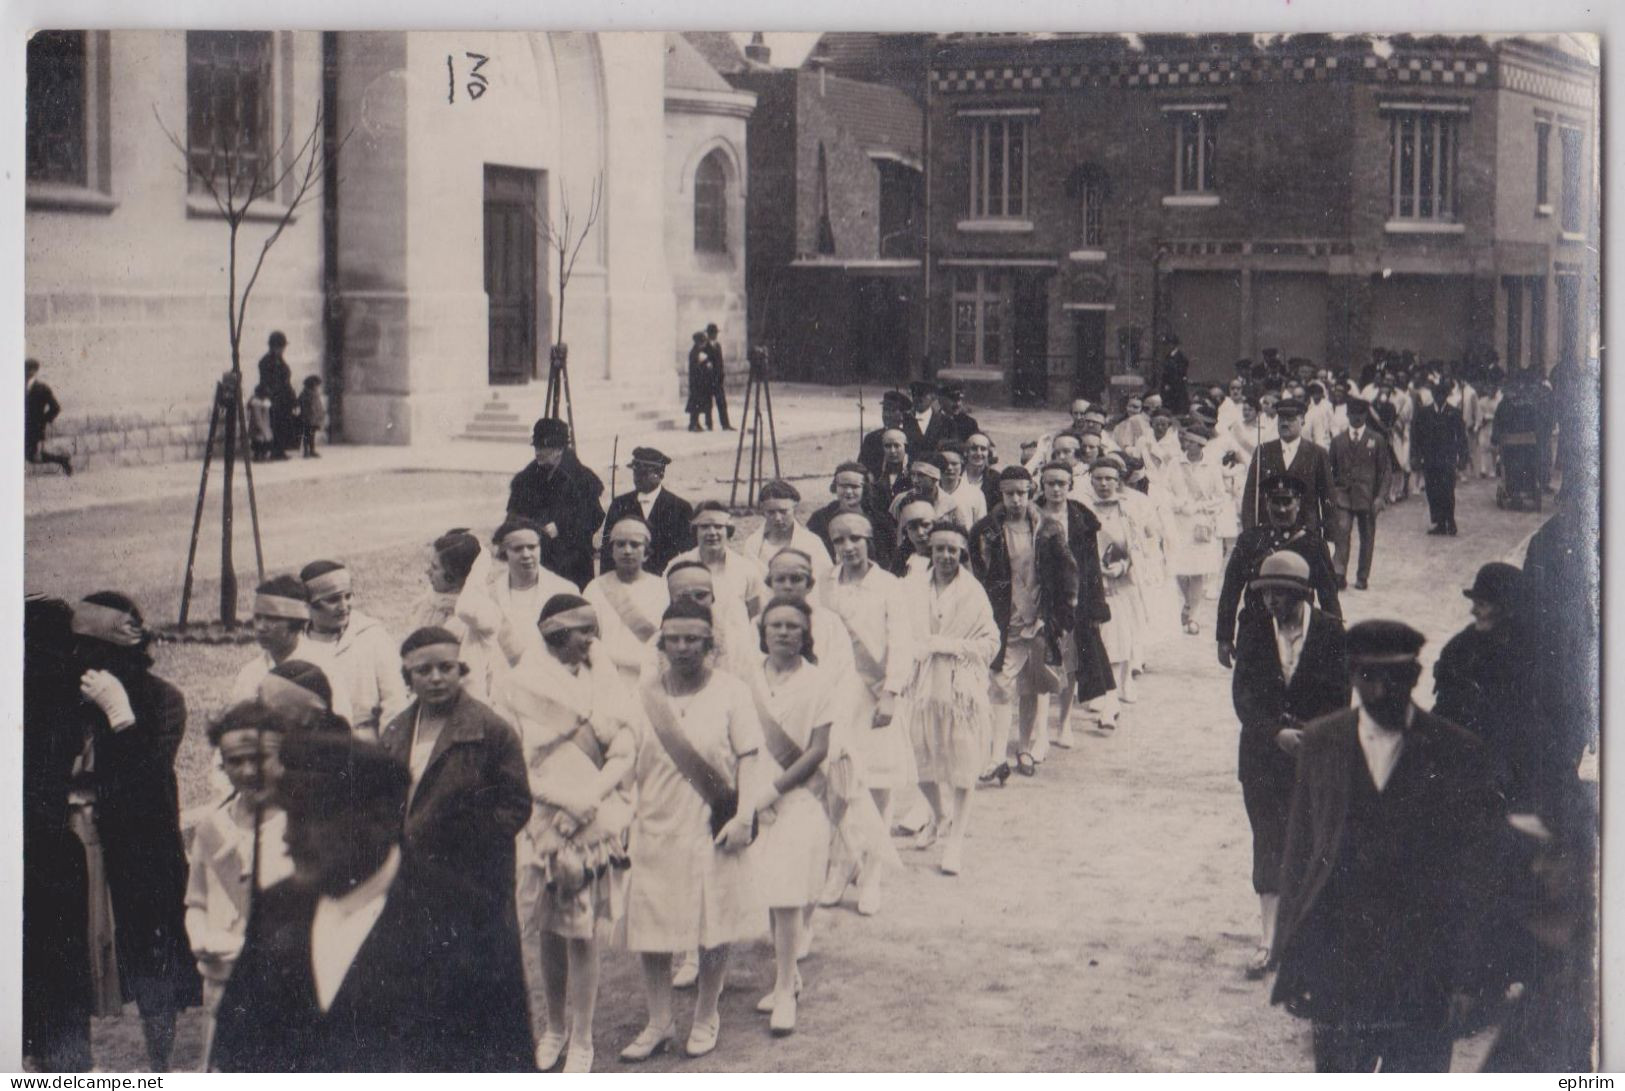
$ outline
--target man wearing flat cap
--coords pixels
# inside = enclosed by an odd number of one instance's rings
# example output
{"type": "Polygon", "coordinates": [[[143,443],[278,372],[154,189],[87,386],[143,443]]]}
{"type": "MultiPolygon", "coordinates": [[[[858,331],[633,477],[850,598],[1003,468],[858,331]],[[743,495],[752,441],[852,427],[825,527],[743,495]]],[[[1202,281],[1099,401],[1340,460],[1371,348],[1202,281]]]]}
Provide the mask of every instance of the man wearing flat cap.
{"type": "Polygon", "coordinates": [[[522,968],[500,905],[477,887],[402,848],[402,815],[413,780],[409,768],[374,743],[346,736],[295,732],[281,744],[277,799],[288,815],[285,839],[295,870],[291,878],[265,892],[256,906],[238,962],[221,1002],[210,1068],[222,1072],[521,1071],[533,1069],[522,968]]]}
{"type": "MultiPolygon", "coordinates": [[[[634,517],[648,524],[651,538],[643,567],[652,574],[659,575],[676,555],[694,547],[691,525],[693,508],[690,502],[663,488],[663,480],[671,459],[658,449],[642,446],[634,448],[628,467],[633,473],[634,490],[613,498],[603,524],[604,528],[612,528],[624,518],[634,517]]],[[[606,574],[615,568],[609,536],[606,532],[600,551],[599,571],[606,574]]]]}
{"type": "Polygon", "coordinates": [[[1351,397],[1346,404],[1348,429],[1332,438],[1329,456],[1335,517],[1330,528],[1335,547],[1334,560],[1340,590],[1346,588],[1353,528],[1359,526],[1360,551],[1356,575],[1356,590],[1367,590],[1372,564],[1377,516],[1386,504],[1391,459],[1388,443],[1369,423],[1369,405],[1361,399],[1351,397]]]}
{"type": "Polygon", "coordinates": [[[937,390],[936,384],[928,381],[910,382],[909,390],[912,402],[911,410],[905,414],[902,427],[906,437],[909,459],[916,460],[934,453],[941,442],[953,437],[952,427],[946,415],[934,406],[937,390]]]}
{"type": "Polygon", "coordinates": [[[1279,873],[1298,752],[1305,723],[1348,707],[1350,692],[1342,622],[1310,605],[1314,595],[1308,562],[1299,554],[1282,550],[1267,557],[1248,589],[1262,599],[1264,609],[1247,615],[1238,634],[1231,696],[1240,725],[1237,772],[1253,837],[1252,884],[1260,899],[1261,937],[1259,948],[1246,970],[1248,979],[1261,979],[1267,971],[1275,931],[1279,873]]]}
{"type": "Polygon", "coordinates": [[[1305,408],[1302,403],[1294,399],[1285,399],[1275,404],[1278,437],[1262,443],[1256,448],[1245,482],[1241,514],[1243,530],[1263,523],[1259,485],[1272,474],[1285,473],[1300,480],[1305,487],[1301,516],[1307,529],[1323,533],[1335,520],[1331,471],[1328,452],[1302,437],[1305,408]]]}
{"type": "Polygon", "coordinates": [[[563,421],[545,417],[534,423],[533,436],[534,460],[512,478],[506,514],[531,518],[542,530],[542,565],[582,589],[593,577],[592,536],[606,520],[600,498],[604,492],[601,480],[580,462],[570,444],[569,428],[563,421]]]}
{"type": "Polygon", "coordinates": [[[963,443],[971,436],[981,431],[979,424],[963,407],[963,385],[956,382],[944,382],[938,386],[938,400],[939,410],[945,419],[947,426],[942,442],[953,441],[963,443]]]}
{"type": "Polygon", "coordinates": [[[1216,629],[1219,662],[1229,669],[1235,650],[1238,619],[1263,610],[1262,598],[1248,586],[1257,576],[1265,559],[1284,549],[1300,554],[1309,565],[1310,579],[1321,610],[1334,617],[1342,617],[1335,574],[1329,552],[1321,535],[1302,526],[1299,514],[1303,500],[1303,483],[1287,474],[1276,474],[1266,479],[1263,488],[1266,522],[1261,525],[1241,532],[1227,561],[1217,606],[1216,629]]]}
{"type": "Polygon", "coordinates": [[[1421,672],[1422,634],[1397,621],[1365,621],[1349,628],[1346,643],[1356,707],[1315,720],[1303,732],[1280,879],[1280,902],[1274,954],[1279,970],[1271,1000],[1311,1020],[1316,1072],[1448,1072],[1455,1031],[1461,1024],[1481,961],[1475,943],[1482,934],[1486,849],[1502,814],[1484,767],[1483,747],[1465,730],[1415,706],[1410,696],[1421,672]]]}

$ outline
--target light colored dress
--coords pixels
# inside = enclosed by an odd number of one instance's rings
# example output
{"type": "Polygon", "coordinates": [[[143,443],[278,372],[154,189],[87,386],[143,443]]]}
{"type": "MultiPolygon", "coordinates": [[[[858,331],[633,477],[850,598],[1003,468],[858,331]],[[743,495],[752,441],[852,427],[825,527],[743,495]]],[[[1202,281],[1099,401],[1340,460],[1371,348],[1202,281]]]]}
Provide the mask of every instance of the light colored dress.
{"type": "MultiPolygon", "coordinates": [[[[748,852],[754,856],[755,880],[761,897],[769,909],[813,906],[825,881],[832,829],[823,798],[827,785],[822,767],[807,781],[782,795],[769,811],[761,815],[759,836],[748,852]]],[[[830,674],[818,665],[804,661],[789,676],[774,678],[763,659],[755,666],[750,683],[760,719],[770,718],[803,751],[809,746],[814,727],[826,724],[832,725],[837,709],[830,674]]],[[[764,726],[762,754],[774,779],[789,767],[772,752],[764,726]]]]}
{"type": "Polygon", "coordinates": [[[542,932],[580,940],[602,934],[623,914],[627,863],[626,838],[632,810],[627,793],[615,792],[598,805],[592,821],[582,829],[548,801],[596,776],[601,766],[574,738],[579,735],[602,758],[631,755],[634,740],[622,732],[628,725],[627,703],[619,673],[606,659],[595,659],[573,671],[540,645],[518,663],[505,686],[506,714],[518,729],[534,804],[530,821],[518,841],[518,904],[522,941],[533,948],[542,932]]]}
{"type": "Polygon", "coordinates": [[[962,568],[951,583],[940,590],[933,576],[911,577],[904,581],[906,610],[914,659],[910,679],[897,706],[897,716],[912,743],[919,780],[962,789],[973,789],[989,755],[993,728],[989,692],[989,665],[999,649],[1000,635],[985,591],[968,569],[962,568]],[[932,638],[946,638],[952,650],[931,652],[932,638]]]}
{"type": "Polygon", "coordinates": [[[1175,576],[1204,576],[1219,572],[1221,551],[1217,526],[1219,515],[1225,504],[1224,485],[1216,468],[1204,462],[1193,463],[1187,460],[1171,468],[1168,480],[1171,487],[1174,533],[1169,543],[1169,568],[1175,576]]]}
{"type": "Polygon", "coordinates": [[[314,634],[307,634],[307,642],[315,645],[329,658],[316,663],[327,673],[336,698],[340,690],[344,691],[351,713],[350,722],[353,729],[376,731],[406,708],[409,699],[400,669],[399,643],[378,620],[354,610],[345,628],[336,641],[322,640],[314,634]]]}
{"type": "Polygon", "coordinates": [[[599,647],[620,671],[623,681],[630,686],[636,682],[648,657],[648,644],[658,630],[661,618],[670,603],[666,580],[639,569],[638,579],[627,585],[614,570],[607,571],[590,582],[582,594],[598,613],[600,634],[599,647]],[[633,627],[634,623],[642,631],[645,625],[651,627],[641,635],[633,627]]]}
{"type": "Polygon", "coordinates": [[[1134,550],[1131,545],[1135,531],[1118,498],[1103,502],[1097,497],[1090,507],[1101,523],[1097,538],[1103,564],[1110,546],[1118,556],[1126,552],[1130,559],[1130,566],[1122,575],[1113,577],[1102,571],[1102,582],[1111,617],[1101,626],[1100,635],[1109,662],[1116,664],[1130,661],[1139,645],[1145,621],[1143,603],[1135,586],[1134,550]]]}
{"type": "MultiPolygon", "coordinates": [[[[750,851],[727,853],[713,844],[707,803],[680,773],[653,730],[638,694],[629,701],[637,727],[636,808],[631,833],[631,858],[626,919],[628,948],[640,952],[669,952],[718,947],[754,939],[765,932],[766,919],[750,851]]],[[[738,788],[742,799],[749,800],[756,786],[738,784],[739,759],[762,752],[761,728],[747,685],[728,673],[716,671],[697,693],[675,698],[662,696],[671,706],[675,722],[698,754],[738,788]]]]}
{"type": "MultiPolygon", "coordinates": [[[[759,527],[738,547],[742,556],[757,563],[765,575],[771,558],[784,548],[793,548],[807,553],[811,559],[815,584],[821,584],[829,577],[832,565],[829,549],[819,537],[798,521],[793,521],[793,527],[789,543],[771,544],[765,538],[765,527],[759,527]]],[[[761,602],[764,606],[768,596],[764,595],[761,602]]]]}
{"type": "Polygon", "coordinates": [[[549,599],[558,594],[580,595],[579,588],[546,568],[540,568],[536,585],[526,589],[517,589],[511,586],[506,570],[498,570],[489,588],[490,598],[506,626],[509,647],[519,651],[521,660],[542,647],[537,626],[542,608],[549,599]]]}
{"type": "Polygon", "coordinates": [[[815,589],[823,607],[840,618],[850,634],[856,673],[861,684],[854,688],[847,741],[865,784],[874,789],[903,789],[918,783],[911,742],[896,719],[895,700],[906,687],[914,662],[902,582],[872,563],[861,581],[841,582],[839,568],[833,578],[815,589]],[[890,692],[894,698],[893,722],[881,728],[873,728],[873,717],[881,695],[890,692]]]}
{"type": "MultiPolygon", "coordinates": [[[[766,586],[766,574],[763,565],[731,549],[725,549],[722,562],[717,567],[707,566],[712,571],[714,592],[718,599],[729,598],[736,600],[747,609],[747,617],[754,617],[770,596],[766,586]]],[[[702,561],[699,546],[675,556],[667,567],[667,572],[676,564],[683,561],[702,561]]],[[[827,549],[814,537],[823,556],[828,559],[827,549]]]]}

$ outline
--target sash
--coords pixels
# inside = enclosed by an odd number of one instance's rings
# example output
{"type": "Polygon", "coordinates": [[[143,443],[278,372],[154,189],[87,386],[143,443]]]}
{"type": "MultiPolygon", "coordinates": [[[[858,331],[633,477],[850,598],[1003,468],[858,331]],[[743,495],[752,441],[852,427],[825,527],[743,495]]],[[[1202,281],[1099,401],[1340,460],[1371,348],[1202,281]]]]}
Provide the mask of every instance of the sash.
{"type": "Polygon", "coordinates": [[[694,749],[676,723],[657,677],[639,688],[639,697],[657,739],[665,752],[683,777],[710,808],[712,836],[716,836],[738,811],[738,794],[736,788],[694,749]]]}
{"type": "Polygon", "coordinates": [[[657,625],[641,612],[619,577],[615,577],[601,581],[605,594],[621,620],[640,642],[646,643],[657,630],[657,625]]]}
{"type": "Polygon", "coordinates": [[[774,758],[783,769],[787,770],[805,754],[804,749],[793,741],[770,711],[761,677],[753,675],[751,679],[751,691],[763,733],[764,742],[774,758]]]}
{"type": "Polygon", "coordinates": [[[868,647],[860,635],[857,626],[852,623],[848,616],[835,607],[833,593],[824,603],[845,623],[851,638],[854,662],[860,675],[872,690],[883,684],[885,676],[884,667],[868,647]]]}
{"type": "MultiPolygon", "coordinates": [[[[801,786],[807,788],[823,806],[832,826],[838,826],[848,809],[850,797],[859,787],[850,757],[844,754],[825,762],[824,767],[815,771],[801,786]]],[[[769,709],[763,688],[763,678],[758,674],[751,678],[751,690],[767,748],[783,769],[787,770],[804,755],[805,749],[793,741],[769,709]]]]}

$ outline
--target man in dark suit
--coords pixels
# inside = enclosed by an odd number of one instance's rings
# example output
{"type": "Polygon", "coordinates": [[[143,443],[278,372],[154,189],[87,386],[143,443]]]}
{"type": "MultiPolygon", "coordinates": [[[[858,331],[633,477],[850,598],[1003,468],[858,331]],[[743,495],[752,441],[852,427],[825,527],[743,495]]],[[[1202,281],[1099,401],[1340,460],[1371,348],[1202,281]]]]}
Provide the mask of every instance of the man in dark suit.
{"type": "Polygon", "coordinates": [[[1259,483],[1274,474],[1285,473],[1299,480],[1305,485],[1302,516],[1304,527],[1323,534],[1335,519],[1328,452],[1302,437],[1305,406],[1295,399],[1283,399],[1276,407],[1279,438],[1259,445],[1254,454],[1245,483],[1241,512],[1242,529],[1251,529],[1261,523],[1259,483]]]}
{"type": "Polygon", "coordinates": [[[935,453],[939,444],[953,437],[954,431],[946,415],[935,406],[936,385],[928,381],[910,382],[911,411],[905,414],[902,427],[908,442],[908,454],[911,461],[935,453]]]}
{"type": "Polygon", "coordinates": [[[501,938],[506,929],[501,907],[480,889],[402,849],[402,814],[412,779],[407,767],[376,745],[347,735],[291,733],[281,747],[277,797],[287,813],[286,840],[296,873],[262,895],[251,917],[242,952],[220,1004],[211,1068],[224,1072],[523,1071],[533,1067],[522,967],[516,949],[501,938]]]}
{"type": "Polygon", "coordinates": [[[699,418],[702,413],[706,419],[706,431],[714,428],[712,412],[711,375],[710,364],[706,351],[707,340],[704,332],[696,331],[692,336],[693,342],[688,355],[688,393],[685,409],[689,417],[688,432],[702,432],[699,418]]]}
{"type": "Polygon", "coordinates": [[[1267,524],[1240,533],[1226,566],[1217,607],[1218,658],[1222,666],[1230,669],[1235,648],[1238,617],[1263,610],[1261,598],[1247,586],[1257,575],[1265,558],[1281,550],[1292,550],[1309,562],[1311,584],[1315,589],[1321,610],[1335,617],[1342,617],[1331,556],[1321,536],[1302,527],[1300,517],[1303,492],[1302,482],[1284,473],[1267,478],[1263,484],[1267,524]]]}
{"type": "Polygon", "coordinates": [[[1338,619],[1310,606],[1314,593],[1308,562],[1299,554],[1283,550],[1267,557],[1248,589],[1261,597],[1265,609],[1246,616],[1237,638],[1231,697],[1241,726],[1238,751],[1238,776],[1253,837],[1252,884],[1260,899],[1261,935],[1260,947],[1246,969],[1249,980],[1266,974],[1275,931],[1279,872],[1303,723],[1348,707],[1349,685],[1343,626],[1338,619]]]}
{"type": "Polygon", "coordinates": [[[907,438],[903,428],[887,428],[882,435],[882,449],[883,459],[879,472],[875,474],[872,487],[879,501],[889,507],[896,498],[909,492],[913,486],[907,451],[907,438]]]}
{"type": "Polygon", "coordinates": [[[1415,413],[1412,424],[1412,460],[1421,467],[1432,526],[1427,534],[1456,536],[1455,503],[1456,473],[1468,454],[1464,422],[1458,409],[1446,404],[1447,392],[1425,382],[1417,389],[1421,404],[1415,413]]]}
{"type": "Polygon", "coordinates": [[[1399,621],[1366,621],[1349,628],[1346,643],[1357,707],[1313,721],[1303,733],[1280,879],[1280,902],[1274,954],[1279,970],[1271,1000],[1312,1021],[1316,1071],[1444,1072],[1450,1067],[1454,1026],[1459,1025],[1478,971],[1474,948],[1482,933],[1486,849],[1502,815],[1484,768],[1482,748],[1469,732],[1414,706],[1410,696],[1422,670],[1417,655],[1425,637],[1399,621]]]}
{"type": "Polygon", "coordinates": [[[1333,437],[1329,457],[1332,480],[1332,494],[1336,515],[1332,528],[1335,548],[1334,561],[1340,590],[1346,588],[1353,526],[1359,525],[1360,551],[1355,589],[1367,590],[1373,558],[1376,518],[1386,503],[1391,456],[1388,441],[1369,426],[1369,406],[1362,399],[1350,398],[1346,404],[1348,430],[1333,437]]]}
{"type": "Polygon", "coordinates": [[[940,442],[956,441],[962,443],[981,431],[979,424],[963,407],[963,385],[956,382],[945,382],[938,387],[938,408],[945,420],[947,427],[940,442]]]}
{"type": "Polygon", "coordinates": [[[47,462],[59,465],[67,476],[72,476],[73,470],[69,456],[46,451],[43,447],[46,429],[60,415],[61,407],[50,387],[37,378],[41,366],[36,359],[26,359],[25,364],[25,458],[30,463],[47,462]]]}
{"type": "Polygon", "coordinates": [[[599,478],[579,461],[570,446],[568,425],[558,419],[542,418],[533,426],[534,461],[511,479],[507,514],[524,516],[536,522],[544,534],[542,562],[547,569],[583,587],[594,577],[592,537],[606,518],[600,500],[604,488],[599,478]]]}
{"type": "MultiPolygon", "coordinates": [[[[719,328],[715,323],[707,325],[705,332],[706,338],[704,353],[709,365],[710,395],[715,404],[716,411],[722,430],[733,430],[729,422],[726,395],[726,374],[723,353],[719,339],[719,328]]],[[[708,400],[706,414],[709,423],[710,417],[710,402],[708,400]]]]}
{"type": "Polygon", "coordinates": [[[900,391],[891,390],[884,393],[882,399],[882,427],[872,430],[863,437],[857,460],[865,466],[872,478],[878,479],[886,460],[883,442],[886,430],[901,430],[906,415],[912,406],[908,396],[900,391]]]}
{"type": "MultiPolygon", "coordinates": [[[[634,490],[613,498],[603,525],[612,529],[622,518],[633,517],[641,519],[649,525],[652,536],[643,568],[652,574],[661,575],[675,556],[695,546],[690,525],[694,510],[689,502],[663,488],[663,479],[671,459],[659,450],[649,447],[635,447],[628,465],[633,474],[634,490]]],[[[610,572],[614,567],[607,530],[600,551],[600,572],[610,572]]]]}
{"type": "Polygon", "coordinates": [[[869,520],[872,533],[870,541],[870,560],[889,571],[896,546],[896,524],[872,487],[865,469],[860,462],[846,462],[836,468],[829,488],[835,499],[811,515],[806,522],[806,527],[823,541],[832,559],[836,559],[829,528],[835,516],[843,513],[862,514],[869,520]]]}
{"type": "Polygon", "coordinates": [[[1189,411],[1189,398],[1187,381],[1189,361],[1181,349],[1179,338],[1171,333],[1164,336],[1164,342],[1169,351],[1162,364],[1157,390],[1161,393],[1164,406],[1176,415],[1182,415],[1189,411]]]}

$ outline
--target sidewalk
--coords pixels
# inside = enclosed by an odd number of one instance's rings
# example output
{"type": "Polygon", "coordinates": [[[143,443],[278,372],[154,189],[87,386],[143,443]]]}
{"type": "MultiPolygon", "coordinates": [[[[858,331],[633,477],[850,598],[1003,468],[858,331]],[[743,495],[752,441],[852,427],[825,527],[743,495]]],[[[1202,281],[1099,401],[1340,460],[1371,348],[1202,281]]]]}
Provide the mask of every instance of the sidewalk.
{"type": "MultiPolygon", "coordinates": [[[[453,440],[441,443],[404,446],[334,444],[321,448],[321,458],[256,464],[252,468],[256,489],[284,483],[331,479],[380,472],[467,472],[512,475],[533,456],[527,444],[453,440]]],[[[73,475],[24,475],[24,518],[94,509],[112,505],[196,495],[202,463],[194,461],[99,469],[73,475]]],[[[859,443],[858,388],[774,383],[771,388],[776,435],[780,445],[795,439],[850,433],[853,452],[859,443]]],[[[611,422],[578,421],[579,457],[608,483],[612,453],[624,465],[634,446],[654,445],[675,459],[737,450],[739,431],[691,433],[685,430],[659,430],[627,422],[641,431],[616,434],[611,422]]],[[[880,385],[863,388],[865,430],[880,425],[880,385]]],[[[1024,415],[1014,409],[990,409],[976,413],[985,427],[1006,419],[1012,425],[1024,415]]],[[[223,484],[219,458],[210,467],[210,493],[223,484]]],[[[242,464],[237,465],[234,489],[243,497],[242,464]]],[[[737,427],[743,406],[737,397],[730,407],[737,427]]],[[[1053,410],[1045,419],[1063,420],[1065,415],[1053,410]]]]}

